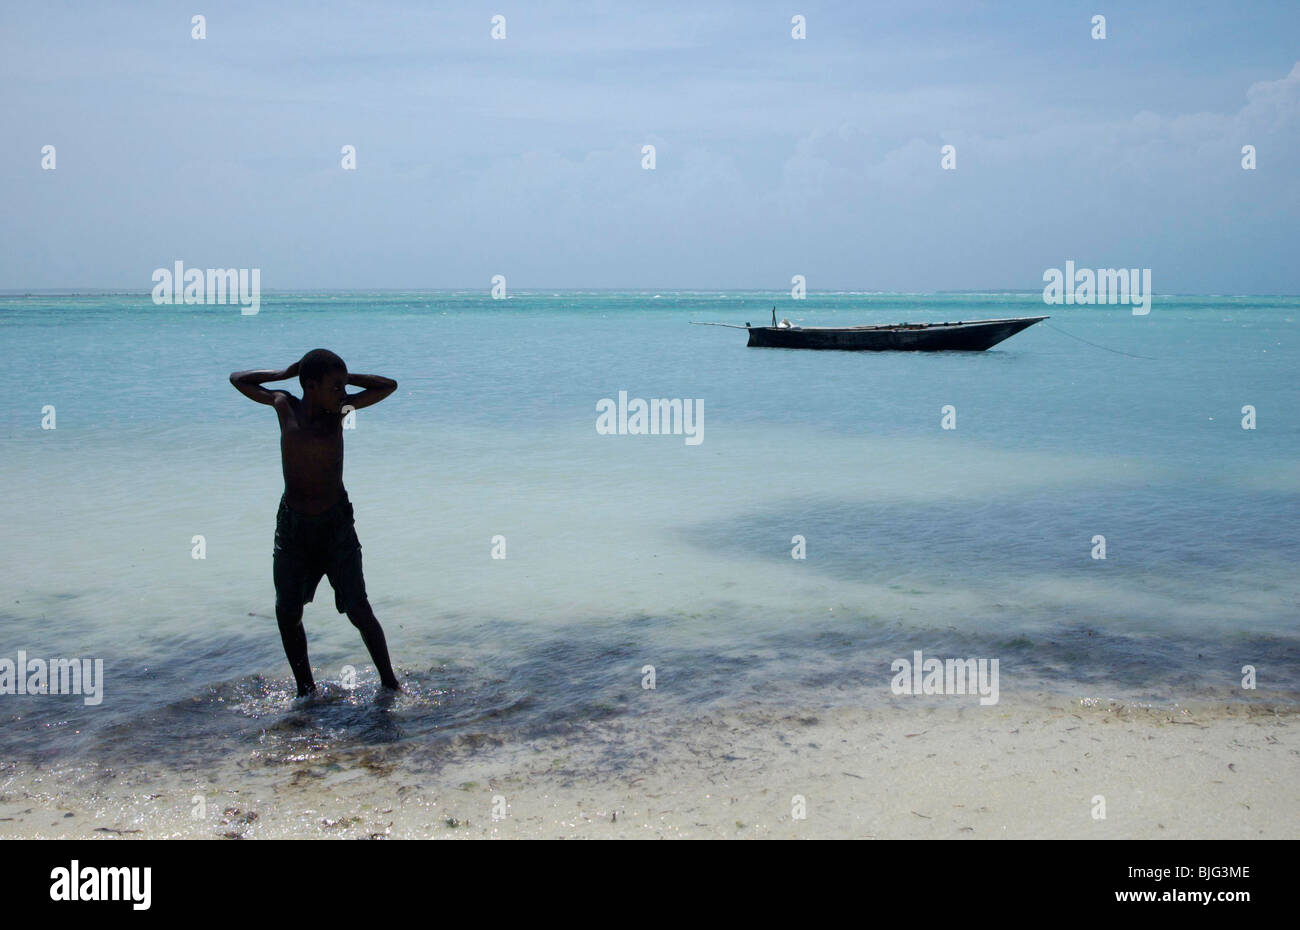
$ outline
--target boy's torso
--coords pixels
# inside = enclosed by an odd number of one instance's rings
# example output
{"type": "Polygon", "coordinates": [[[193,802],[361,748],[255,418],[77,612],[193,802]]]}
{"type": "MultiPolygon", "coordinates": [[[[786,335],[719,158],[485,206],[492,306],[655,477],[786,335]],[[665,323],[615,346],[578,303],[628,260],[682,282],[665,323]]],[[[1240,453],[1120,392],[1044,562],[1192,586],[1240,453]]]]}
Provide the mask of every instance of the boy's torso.
{"type": "Polygon", "coordinates": [[[284,499],[291,508],[305,514],[318,514],[330,509],[345,495],[342,479],[343,467],[342,414],[325,414],[313,422],[306,422],[301,402],[289,394],[294,416],[283,420],[281,440],[282,467],[285,484],[284,499]]]}

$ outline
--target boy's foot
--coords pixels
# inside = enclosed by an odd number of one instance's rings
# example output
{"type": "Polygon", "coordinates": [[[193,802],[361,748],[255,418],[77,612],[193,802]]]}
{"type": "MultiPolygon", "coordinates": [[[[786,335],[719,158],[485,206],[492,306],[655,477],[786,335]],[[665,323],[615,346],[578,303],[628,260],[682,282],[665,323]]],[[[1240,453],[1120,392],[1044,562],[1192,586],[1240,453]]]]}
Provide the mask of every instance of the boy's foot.
{"type": "Polygon", "coordinates": [[[299,686],[297,696],[299,698],[310,696],[316,693],[317,691],[316,685],[313,683],[310,687],[306,688],[299,686]]]}
{"type": "Polygon", "coordinates": [[[402,692],[403,689],[398,681],[395,678],[382,682],[382,687],[395,692],[402,692]]]}

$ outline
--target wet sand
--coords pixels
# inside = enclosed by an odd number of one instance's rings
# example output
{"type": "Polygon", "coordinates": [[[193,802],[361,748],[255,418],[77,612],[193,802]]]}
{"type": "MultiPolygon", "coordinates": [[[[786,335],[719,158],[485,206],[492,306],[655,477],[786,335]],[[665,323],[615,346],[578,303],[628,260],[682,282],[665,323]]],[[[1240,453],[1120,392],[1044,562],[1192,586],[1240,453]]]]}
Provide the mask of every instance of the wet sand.
{"type": "Polygon", "coordinates": [[[399,743],[341,755],[306,747],[300,758],[267,763],[255,750],[219,760],[201,773],[139,766],[128,771],[6,768],[0,781],[0,837],[381,838],[1296,838],[1300,833],[1300,713],[1295,705],[1217,703],[1162,708],[1039,695],[989,707],[902,698],[869,708],[848,706],[782,712],[758,705],[696,716],[617,718],[517,744],[478,739],[435,757],[399,743]]]}

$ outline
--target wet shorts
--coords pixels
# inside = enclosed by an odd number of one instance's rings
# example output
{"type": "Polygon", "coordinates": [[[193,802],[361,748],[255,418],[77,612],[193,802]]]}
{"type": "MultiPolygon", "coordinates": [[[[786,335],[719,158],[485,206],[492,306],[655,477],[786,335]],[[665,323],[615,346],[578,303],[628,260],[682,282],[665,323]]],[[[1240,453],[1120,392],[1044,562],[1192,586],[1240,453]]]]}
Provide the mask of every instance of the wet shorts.
{"type": "Polygon", "coordinates": [[[327,575],[334,590],[336,609],[342,614],[366,598],[362,569],[361,546],[355,531],[352,506],[345,492],[331,508],[320,514],[305,514],[291,508],[283,496],[278,510],[273,553],[273,571],[277,609],[300,610],[304,604],[311,602],[322,575],[327,575]]]}

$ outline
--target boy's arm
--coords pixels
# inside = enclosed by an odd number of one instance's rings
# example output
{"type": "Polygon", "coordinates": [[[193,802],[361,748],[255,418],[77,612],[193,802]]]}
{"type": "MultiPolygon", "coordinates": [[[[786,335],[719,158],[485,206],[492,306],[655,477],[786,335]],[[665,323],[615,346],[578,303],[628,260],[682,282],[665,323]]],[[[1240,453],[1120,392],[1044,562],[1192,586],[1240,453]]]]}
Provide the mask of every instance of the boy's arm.
{"type": "Polygon", "coordinates": [[[349,385],[365,388],[362,393],[347,395],[345,403],[354,409],[358,409],[375,404],[389,396],[398,386],[396,381],[382,376],[350,373],[347,380],[349,385]]]}
{"type": "Polygon", "coordinates": [[[290,367],[280,371],[274,370],[251,370],[235,372],[230,375],[230,383],[244,395],[259,403],[274,405],[277,395],[283,395],[284,392],[272,392],[260,386],[263,382],[286,380],[297,376],[299,363],[295,362],[290,367]]]}

